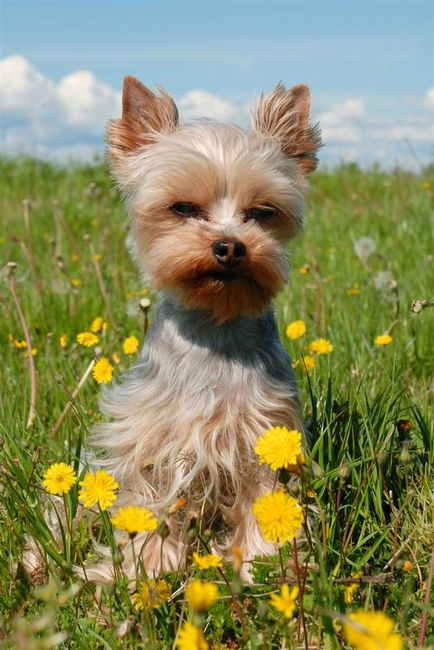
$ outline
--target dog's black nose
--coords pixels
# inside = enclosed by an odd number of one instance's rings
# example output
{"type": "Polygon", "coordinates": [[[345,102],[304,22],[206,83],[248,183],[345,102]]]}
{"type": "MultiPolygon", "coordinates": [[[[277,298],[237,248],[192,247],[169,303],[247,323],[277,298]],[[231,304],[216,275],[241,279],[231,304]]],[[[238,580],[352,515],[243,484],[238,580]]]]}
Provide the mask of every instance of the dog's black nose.
{"type": "Polygon", "coordinates": [[[216,260],[219,264],[227,270],[231,269],[239,265],[246,254],[246,247],[242,242],[226,240],[227,241],[216,241],[212,246],[213,253],[216,260]]]}

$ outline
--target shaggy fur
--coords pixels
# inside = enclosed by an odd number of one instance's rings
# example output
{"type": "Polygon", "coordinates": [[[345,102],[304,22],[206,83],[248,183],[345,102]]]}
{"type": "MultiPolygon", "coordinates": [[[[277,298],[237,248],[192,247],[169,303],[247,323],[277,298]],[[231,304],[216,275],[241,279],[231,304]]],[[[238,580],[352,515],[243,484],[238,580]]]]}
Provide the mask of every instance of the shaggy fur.
{"type": "MultiPolygon", "coordinates": [[[[164,542],[156,532],[148,540],[143,534],[134,538],[135,551],[150,574],[175,569],[185,560],[185,511],[200,513],[202,527],[213,530],[215,548],[229,557],[232,546],[239,546],[246,561],[276,550],[262,539],[251,511],[253,501],[273,484],[274,474],[259,466],[253,450],[258,436],[274,425],[303,429],[291,362],[281,343],[270,304],[288,277],[287,242],[302,227],[307,173],[314,169],[320,140],[318,128],[309,126],[309,90],[304,84],[287,91],[280,84],[270,95],[260,100],[249,134],[232,125],[209,122],[179,127],[176,106],[167,93],[154,94],[130,76],[124,83],[122,118],[108,123],[107,140],[112,170],[123,192],[130,220],[132,252],[148,281],[163,295],[137,364],[125,374],[121,382],[103,393],[102,410],[111,420],[94,428],[91,441],[101,466],[117,478],[120,488],[116,506],[131,504],[147,506],[167,521],[169,533],[164,542]],[[231,251],[243,251],[221,262],[214,247],[222,243],[231,251]],[[181,496],[187,500],[186,508],[169,517],[168,510],[181,496]]],[[[112,563],[108,560],[86,570],[88,578],[103,582],[112,580],[112,563]]],[[[125,570],[132,578],[135,569],[131,544],[123,549],[125,570]]]]}

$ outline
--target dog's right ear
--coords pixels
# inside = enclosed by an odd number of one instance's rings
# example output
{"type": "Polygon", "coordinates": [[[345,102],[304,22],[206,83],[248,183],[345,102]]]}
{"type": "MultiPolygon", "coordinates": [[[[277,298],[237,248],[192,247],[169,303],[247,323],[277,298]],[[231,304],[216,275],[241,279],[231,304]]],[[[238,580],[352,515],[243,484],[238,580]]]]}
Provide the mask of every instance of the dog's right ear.
{"type": "Polygon", "coordinates": [[[119,120],[110,120],[107,125],[106,138],[110,160],[114,167],[120,165],[127,155],[133,152],[139,147],[145,144],[149,144],[154,140],[157,133],[168,133],[176,130],[178,123],[178,113],[177,108],[173,100],[162,88],[158,87],[159,95],[153,93],[134,77],[126,76],[123,83],[122,116],[119,120]]]}

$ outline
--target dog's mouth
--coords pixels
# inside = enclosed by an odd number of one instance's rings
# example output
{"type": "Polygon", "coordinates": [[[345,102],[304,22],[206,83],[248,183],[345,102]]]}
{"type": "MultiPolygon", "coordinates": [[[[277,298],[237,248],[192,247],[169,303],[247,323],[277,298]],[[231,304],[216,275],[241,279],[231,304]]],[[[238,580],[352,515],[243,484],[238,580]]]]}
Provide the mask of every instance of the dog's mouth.
{"type": "Polygon", "coordinates": [[[213,281],[219,283],[228,283],[236,281],[247,281],[251,279],[235,270],[224,270],[220,271],[214,270],[203,272],[198,274],[193,277],[193,282],[200,284],[207,281],[213,281]]]}

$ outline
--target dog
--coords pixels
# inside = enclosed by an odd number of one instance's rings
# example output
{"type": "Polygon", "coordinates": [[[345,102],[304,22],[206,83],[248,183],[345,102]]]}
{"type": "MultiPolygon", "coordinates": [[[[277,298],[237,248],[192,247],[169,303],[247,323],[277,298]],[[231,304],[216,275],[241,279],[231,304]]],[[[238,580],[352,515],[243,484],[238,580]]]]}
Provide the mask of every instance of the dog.
{"type": "MultiPolygon", "coordinates": [[[[231,124],[203,120],[180,127],[175,102],[161,87],[155,94],[131,76],[124,79],[121,118],[108,122],[107,143],[111,170],[123,194],[130,222],[130,249],[147,282],[162,295],[138,361],[121,380],[103,393],[101,408],[111,421],[94,426],[90,443],[97,450],[98,464],[116,478],[120,487],[116,506],[141,505],[167,520],[166,535],[155,533],[145,542],[146,534],[140,534],[123,549],[125,572],[133,578],[137,555],[150,576],[176,570],[186,560],[185,508],[200,517],[202,527],[212,531],[213,547],[228,558],[234,546],[239,548],[245,562],[277,551],[261,537],[251,506],[255,499],[273,486],[275,474],[258,464],[254,449],[258,437],[266,430],[277,425],[303,431],[303,423],[291,361],[280,340],[271,304],[286,281],[289,269],[287,242],[302,229],[308,175],[316,168],[320,129],[309,122],[310,93],[306,84],[287,89],[280,84],[258,102],[249,133],[231,124]],[[187,504],[175,517],[166,515],[181,497],[187,504]]],[[[104,583],[112,581],[113,562],[103,561],[86,569],[88,579],[104,583]]]]}

